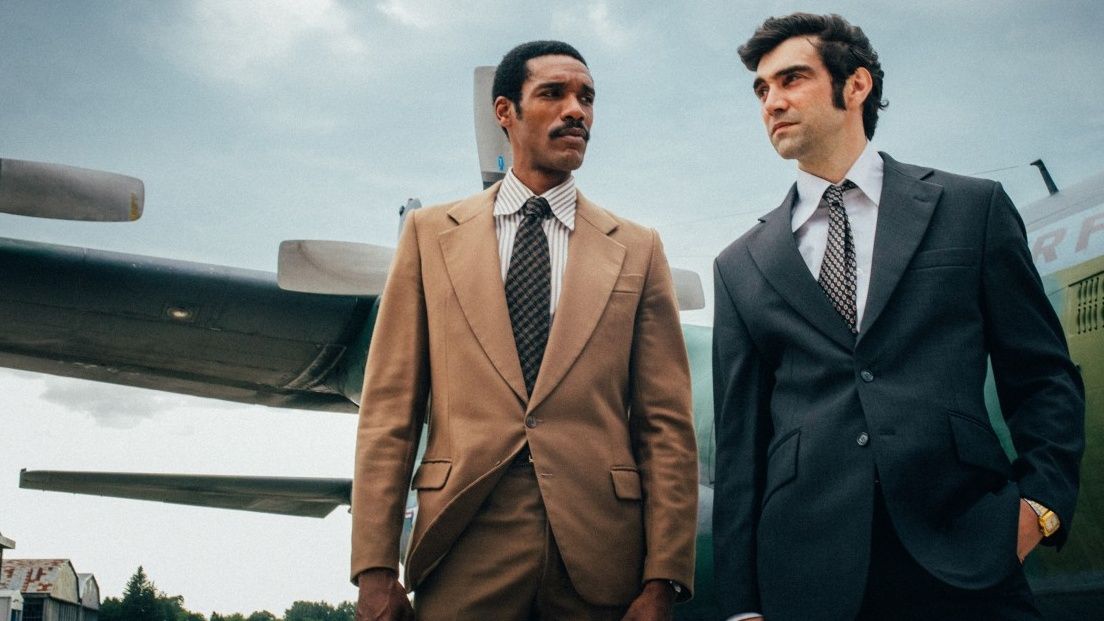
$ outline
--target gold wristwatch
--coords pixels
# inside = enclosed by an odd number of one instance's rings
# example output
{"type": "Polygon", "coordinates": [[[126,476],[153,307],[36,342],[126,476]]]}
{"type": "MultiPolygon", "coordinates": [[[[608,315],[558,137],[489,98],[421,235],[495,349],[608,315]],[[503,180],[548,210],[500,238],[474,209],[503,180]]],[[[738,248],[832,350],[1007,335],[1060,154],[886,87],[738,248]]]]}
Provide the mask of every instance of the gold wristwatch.
{"type": "Polygon", "coordinates": [[[1049,537],[1059,530],[1060,526],[1060,521],[1057,515],[1052,511],[1043,505],[1033,500],[1024,498],[1025,502],[1026,501],[1038,517],[1038,523],[1044,538],[1049,537]]]}

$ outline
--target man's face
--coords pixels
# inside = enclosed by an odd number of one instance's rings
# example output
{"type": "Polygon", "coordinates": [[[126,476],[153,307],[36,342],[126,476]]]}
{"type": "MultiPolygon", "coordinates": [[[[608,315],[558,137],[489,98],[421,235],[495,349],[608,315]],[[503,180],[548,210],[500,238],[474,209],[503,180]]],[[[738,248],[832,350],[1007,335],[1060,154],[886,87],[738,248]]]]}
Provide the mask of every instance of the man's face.
{"type": "Polygon", "coordinates": [[[757,68],[753,89],[761,104],[761,113],[770,141],[781,157],[802,162],[816,161],[831,153],[844,139],[846,112],[833,104],[831,76],[822,61],[813,39],[802,36],[788,39],[762,57],[757,68]]]}
{"type": "Polygon", "coordinates": [[[576,170],[582,165],[593,121],[594,85],[588,70],[584,64],[567,55],[547,55],[530,59],[527,65],[529,75],[522,87],[520,111],[516,110],[511,102],[501,97],[495,103],[500,122],[508,131],[516,168],[528,168],[544,173],[561,174],[576,170]]]}

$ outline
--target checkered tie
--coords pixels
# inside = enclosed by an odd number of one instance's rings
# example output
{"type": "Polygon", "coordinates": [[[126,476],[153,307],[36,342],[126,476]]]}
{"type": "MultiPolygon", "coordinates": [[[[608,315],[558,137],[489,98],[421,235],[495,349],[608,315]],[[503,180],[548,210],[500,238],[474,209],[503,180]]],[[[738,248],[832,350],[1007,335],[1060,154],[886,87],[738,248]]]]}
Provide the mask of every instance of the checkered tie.
{"type": "Polygon", "coordinates": [[[848,325],[851,332],[857,335],[857,265],[853,238],[847,214],[843,204],[843,192],[858,187],[848,179],[841,184],[829,186],[824,192],[820,206],[829,209],[829,225],[826,249],[818,280],[819,284],[837,311],[848,325]]]}
{"type": "Polygon", "coordinates": [[[550,322],[551,272],[548,242],[542,225],[543,220],[552,216],[550,205],[544,198],[534,196],[526,201],[521,210],[523,218],[516,236],[505,283],[505,292],[516,346],[522,369],[527,392],[531,394],[540,368],[548,337],[550,322]]]}

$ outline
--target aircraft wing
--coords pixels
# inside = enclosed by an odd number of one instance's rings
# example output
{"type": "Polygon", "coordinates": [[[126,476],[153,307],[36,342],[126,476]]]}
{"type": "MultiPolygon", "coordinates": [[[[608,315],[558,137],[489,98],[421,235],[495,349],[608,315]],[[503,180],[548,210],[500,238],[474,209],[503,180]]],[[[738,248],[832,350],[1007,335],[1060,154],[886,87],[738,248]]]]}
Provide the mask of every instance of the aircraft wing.
{"type": "Polygon", "coordinates": [[[0,238],[0,366],[213,398],[291,408],[355,412],[378,296],[322,295],[281,290],[273,273],[17,240],[0,238]]]}
{"type": "Polygon", "coordinates": [[[25,469],[20,472],[20,488],[155,501],[195,506],[321,518],[331,513],[337,506],[350,504],[351,479],[230,476],[56,471],[29,471],[25,469]]]}

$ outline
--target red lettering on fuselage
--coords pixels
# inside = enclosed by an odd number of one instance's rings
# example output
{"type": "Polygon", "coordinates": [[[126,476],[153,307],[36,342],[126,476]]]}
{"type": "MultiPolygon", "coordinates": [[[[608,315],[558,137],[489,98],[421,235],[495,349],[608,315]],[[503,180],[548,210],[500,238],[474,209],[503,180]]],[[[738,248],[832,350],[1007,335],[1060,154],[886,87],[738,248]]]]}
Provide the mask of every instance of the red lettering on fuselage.
{"type": "Polygon", "coordinates": [[[1048,232],[1036,238],[1033,245],[1033,258],[1037,264],[1041,261],[1047,263],[1057,260],[1057,252],[1056,248],[1064,239],[1066,235],[1066,228],[1062,227],[1048,232]]]}
{"type": "Polygon", "coordinates": [[[1075,251],[1079,252],[1084,250],[1088,245],[1089,237],[1094,233],[1100,231],[1104,231],[1104,214],[1098,214],[1084,220],[1081,229],[1075,251]]]}

